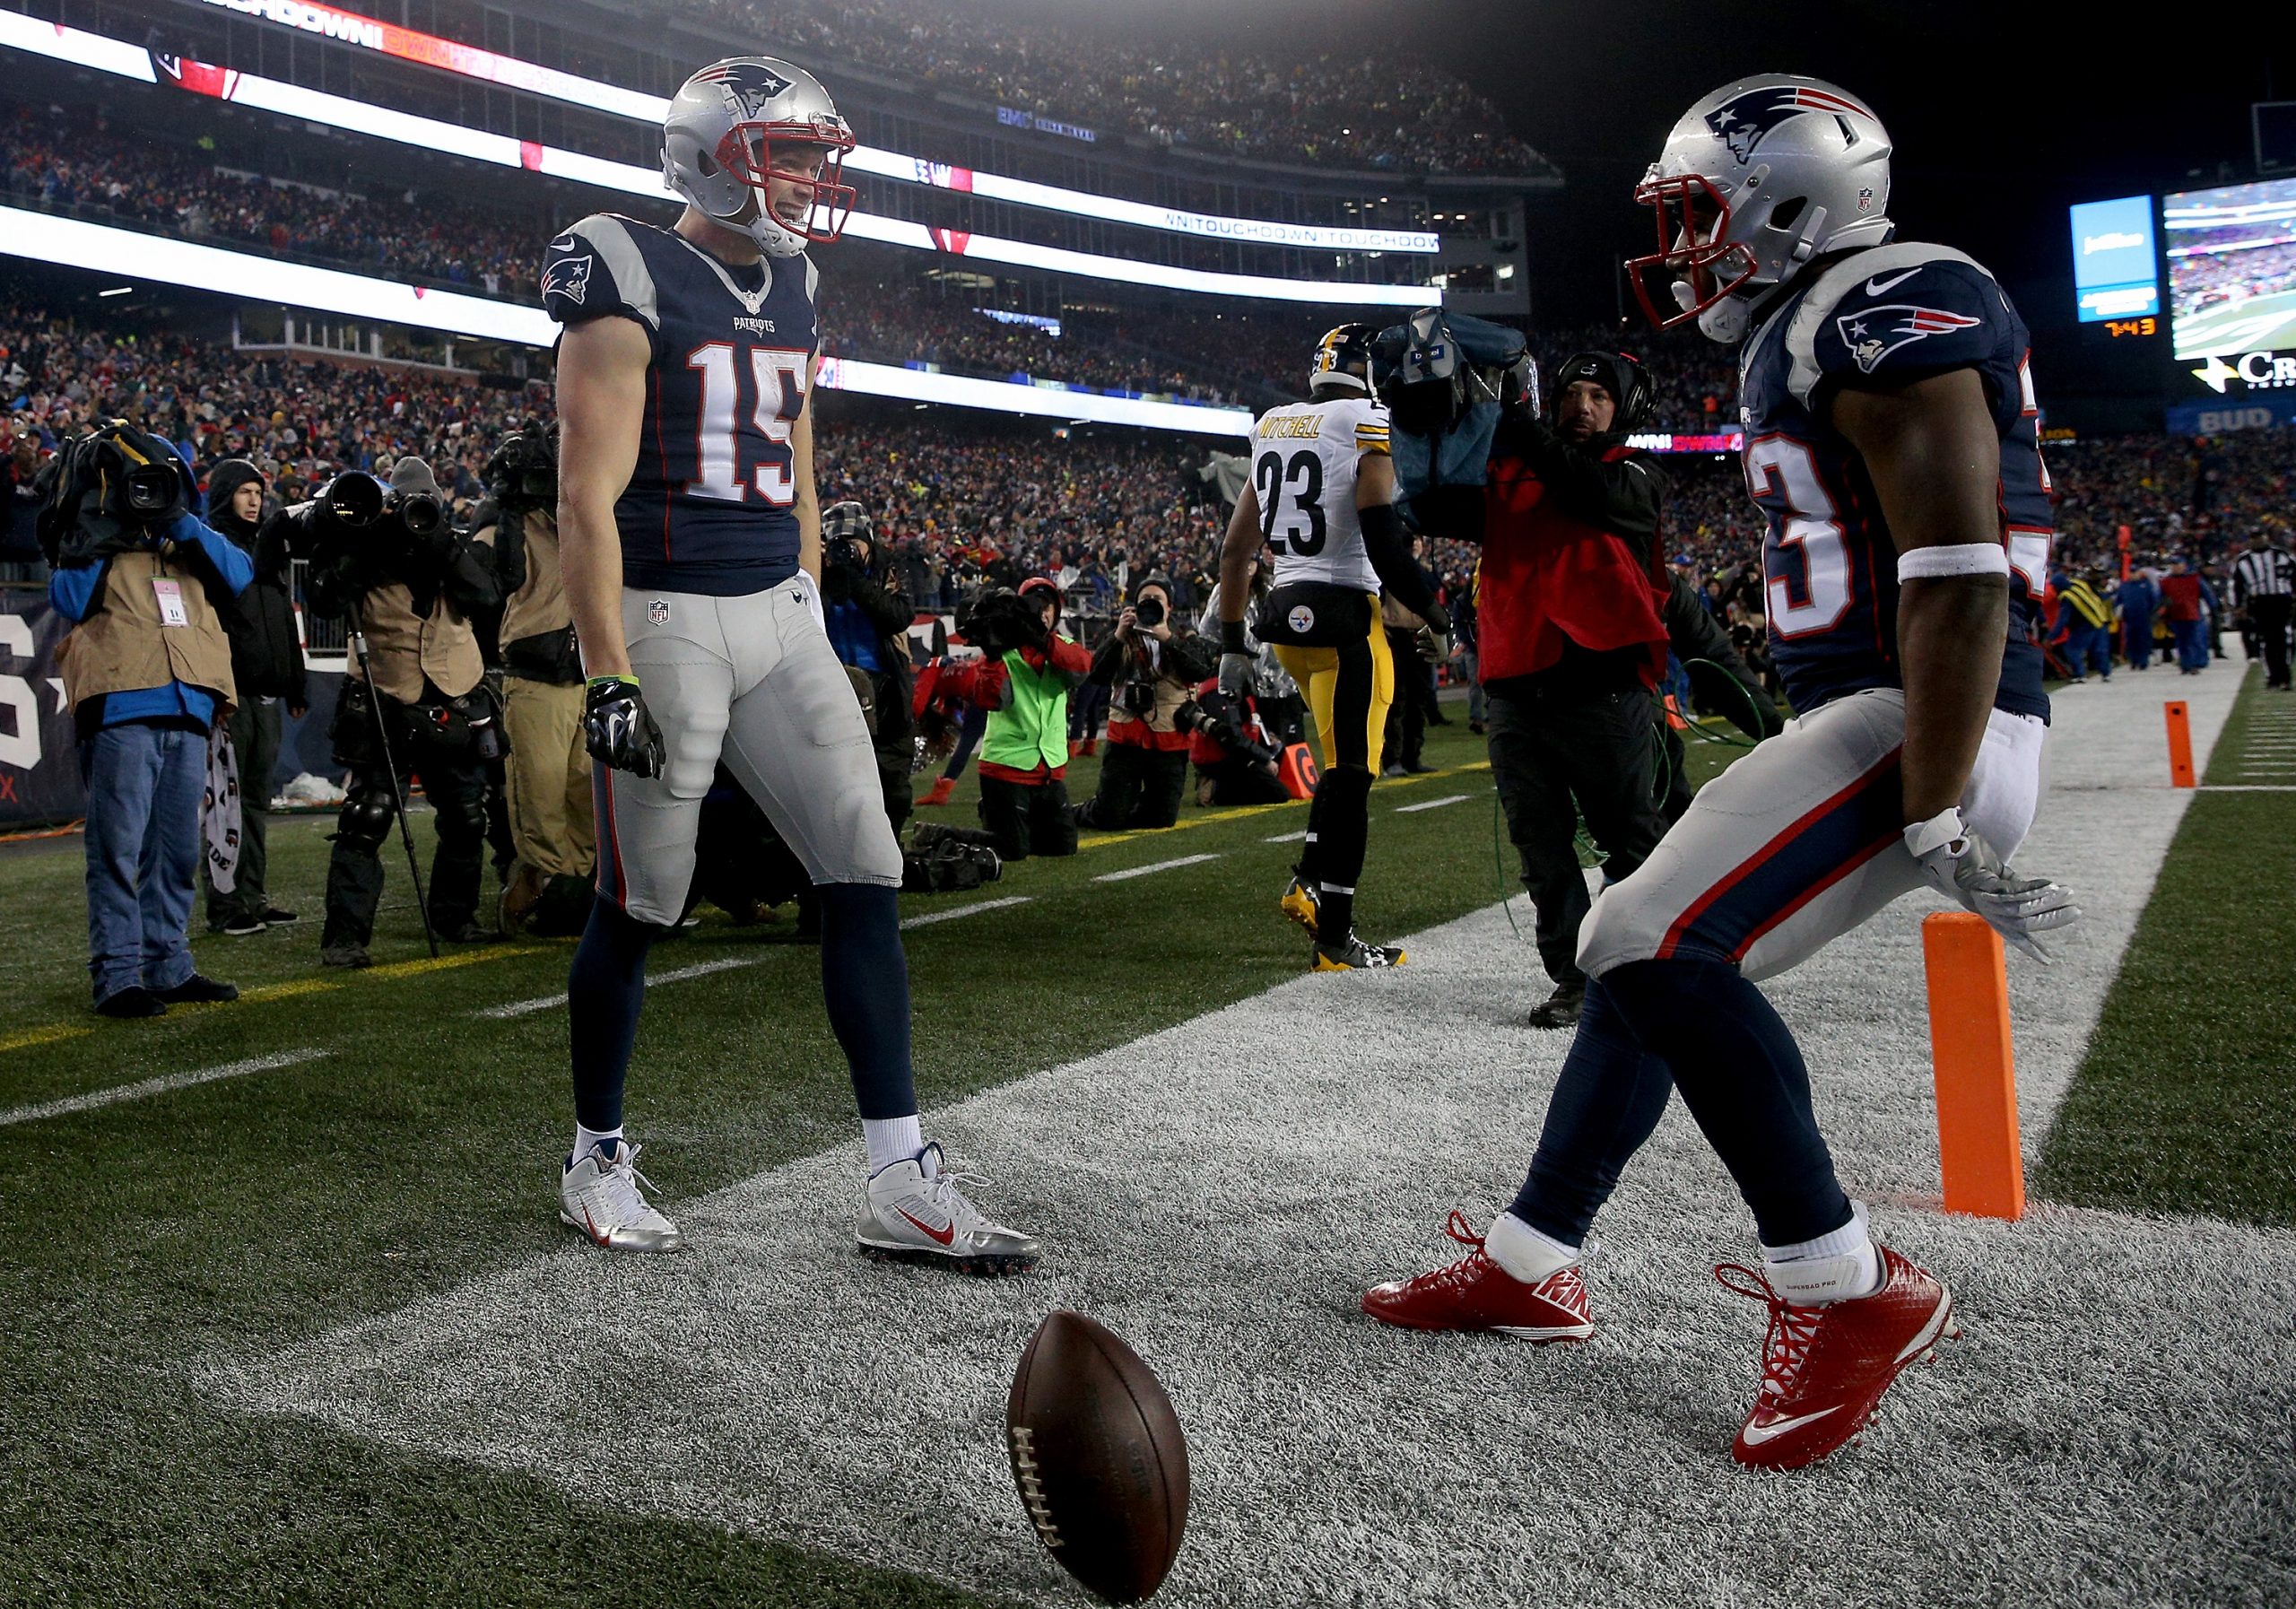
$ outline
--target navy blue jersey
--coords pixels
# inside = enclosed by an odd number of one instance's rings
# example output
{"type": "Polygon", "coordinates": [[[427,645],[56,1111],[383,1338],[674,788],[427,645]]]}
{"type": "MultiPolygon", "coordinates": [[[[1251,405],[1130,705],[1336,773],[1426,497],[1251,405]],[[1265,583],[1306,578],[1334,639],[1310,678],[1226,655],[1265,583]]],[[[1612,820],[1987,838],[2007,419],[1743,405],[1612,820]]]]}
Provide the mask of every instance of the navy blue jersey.
{"type": "Polygon", "coordinates": [[[1764,548],[1768,629],[1774,659],[1792,706],[1802,713],[1853,691],[1901,686],[1896,641],[1897,552],[1858,452],[1826,422],[1832,391],[1867,379],[1891,384],[1967,367],[1979,372],[2000,439],[2000,523],[2010,561],[2010,616],[1996,708],[2047,718],[2039,637],[2039,598],[2046,587],[2053,520],[2023,323],[1994,278],[1970,258],[1944,247],[1908,242],[1867,249],[1833,265],[1781,303],[1748,340],[1741,360],[1741,417],[1746,431],[1745,468],[1752,497],[1769,518],[1764,548]]]}
{"type": "Polygon", "coordinates": [[[562,325],[616,315],[645,327],[652,347],[638,457],[631,480],[615,505],[626,586],[732,597],[765,590],[796,572],[800,546],[791,434],[810,391],[817,339],[813,298],[817,273],[807,257],[731,266],[667,229],[604,213],[586,218],[550,243],[542,278],[545,310],[562,325]]]}

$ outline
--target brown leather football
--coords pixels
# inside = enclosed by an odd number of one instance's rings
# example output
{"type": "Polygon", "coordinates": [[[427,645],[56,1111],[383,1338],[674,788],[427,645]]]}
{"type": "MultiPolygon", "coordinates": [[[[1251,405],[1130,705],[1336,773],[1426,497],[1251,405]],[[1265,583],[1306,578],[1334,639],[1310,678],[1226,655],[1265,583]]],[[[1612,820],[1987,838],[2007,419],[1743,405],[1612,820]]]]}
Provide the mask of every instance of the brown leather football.
{"type": "Polygon", "coordinates": [[[1074,1311],[1056,1310],[1039,1325],[1020,1361],[1008,1400],[1008,1451],[1020,1497],[1039,1539],[1056,1560],[1089,1590],[1110,1603],[1138,1603],[1158,1589],[1179,1550],[1189,1501],[1186,1443],[1170,1402],[1154,1374],[1128,1346],[1103,1326],[1074,1311]]]}

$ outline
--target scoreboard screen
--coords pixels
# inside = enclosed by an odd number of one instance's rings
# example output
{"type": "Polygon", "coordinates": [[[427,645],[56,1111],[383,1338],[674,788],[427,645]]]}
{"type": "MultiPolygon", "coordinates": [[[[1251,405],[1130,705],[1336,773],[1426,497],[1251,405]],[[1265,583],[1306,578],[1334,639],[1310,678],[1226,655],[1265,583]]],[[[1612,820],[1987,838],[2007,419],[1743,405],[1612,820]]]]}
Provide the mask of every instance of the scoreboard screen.
{"type": "Polygon", "coordinates": [[[2296,350],[2296,178],[2164,196],[2161,219],[2169,270],[2170,311],[2175,354],[2179,360],[2296,350]]]}
{"type": "Polygon", "coordinates": [[[2080,321],[2086,323],[2139,320],[2157,316],[2161,309],[2152,196],[2142,196],[2074,205],[2070,213],[2074,283],[2080,321]]]}

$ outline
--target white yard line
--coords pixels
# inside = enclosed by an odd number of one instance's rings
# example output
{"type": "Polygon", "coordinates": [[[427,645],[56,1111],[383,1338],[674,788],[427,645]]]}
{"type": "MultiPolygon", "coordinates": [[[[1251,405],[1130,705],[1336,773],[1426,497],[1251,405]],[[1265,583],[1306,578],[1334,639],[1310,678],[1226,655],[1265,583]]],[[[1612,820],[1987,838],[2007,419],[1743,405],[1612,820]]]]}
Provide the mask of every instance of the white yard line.
{"type": "Polygon", "coordinates": [[[1285,843],[1305,840],[1308,832],[1304,828],[1294,831],[1265,837],[1263,841],[1268,843],[1285,843]]]}
{"type": "Polygon", "coordinates": [[[904,919],[900,926],[905,930],[928,926],[993,909],[1006,908],[1030,902],[1033,896],[1014,895],[941,910],[935,910],[904,919]]]}
{"type": "Polygon", "coordinates": [[[1222,857],[1218,853],[1203,853],[1097,875],[1091,880],[1096,883],[1108,883],[1126,880],[1210,861],[1222,857]]]}
{"type": "MultiPolygon", "coordinates": [[[[1981,1535],[1983,1595],[2022,1603],[2296,1601],[2285,1460],[2224,1457],[2282,1421],[2295,1358],[2296,1234],[2236,1223],[2074,1210],[2045,1204],[2017,1225],[1939,1213],[1918,922],[1935,901],[1917,893],[1765,989],[1802,1039],[1837,1163],[1883,1234],[1952,1281],[1967,1335],[1897,1387],[1863,1445],[1790,1479],[1746,1476],[1725,1451],[1758,1371],[1765,1315],[1712,1283],[1711,1263],[1753,1253],[1744,1206],[1677,1100],[1624,1179],[1587,1266],[1599,1329],[1587,1346],[1539,1350],[1489,1337],[1395,1333],[1356,1311],[1363,1287],[1458,1255],[1439,1227],[1455,1203],[1480,1224],[1516,1189],[1568,1039],[1519,1027],[1545,980],[1496,907],[1408,938],[1412,965],[1378,975],[1305,976],[1198,1019],[933,1110],[930,1131],[993,1172],[981,1205],[1045,1236],[1046,1264],[1028,1279],[986,1283],[858,1264],[850,1237],[861,1153],[849,1144],[778,1166],[706,1196],[666,1199],[696,1250],[680,1258],[613,1258],[578,1243],[283,1350],[266,1342],[202,1383],[226,1407],[300,1416],[393,1447],[552,1483],[625,1515],[704,1524],[1049,1605],[1075,1603],[1013,1498],[1001,1435],[1013,1361],[1047,1310],[1087,1309],[1126,1337],[1163,1378],[1188,1433],[1195,1496],[1184,1552],[1159,1601],[1177,1609],[1347,1603],[1512,1609],[1530,1596],[1600,1609],[1680,1602],[1935,1603],[1981,1535]],[[609,1468],[564,1457],[564,1424],[578,1418],[599,1443],[648,1448],[609,1468]]],[[[2152,785],[2165,741],[2134,691],[2059,704],[2057,785],[2018,862],[2072,882],[2087,912],[2048,970],[2011,962],[2020,1100],[2028,1159],[2037,1157],[2191,796],[2152,785]]],[[[2204,764],[2230,698],[2199,697],[2194,749],[2204,764]]]]}
{"type": "MultiPolygon", "coordinates": [[[[648,988],[760,964],[766,958],[758,954],[715,960],[648,976],[646,982],[648,988]]],[[[563,990],[552,995],[487,1008],[472,1013],[473,1016],[487,1019],[509,1019],[564,1005],[568,997],[563,990]]]]}
{"type": "Polygon", "coordinates": [[[325,1048],[304,1048],[230,1063],[210,1068],[166,1075],[65,1098],[0,1110],[0,1127],[88,1110],[201,1084],[309,1062],[330,1054],[325,1048]]]}
{"type": "Polygon", "coordinates": [[[1472,796],[1465,794],[1440,797],[1396,808],[1393,813],[1410,813],[1432,810],[1467,800],[1472,796]]]}

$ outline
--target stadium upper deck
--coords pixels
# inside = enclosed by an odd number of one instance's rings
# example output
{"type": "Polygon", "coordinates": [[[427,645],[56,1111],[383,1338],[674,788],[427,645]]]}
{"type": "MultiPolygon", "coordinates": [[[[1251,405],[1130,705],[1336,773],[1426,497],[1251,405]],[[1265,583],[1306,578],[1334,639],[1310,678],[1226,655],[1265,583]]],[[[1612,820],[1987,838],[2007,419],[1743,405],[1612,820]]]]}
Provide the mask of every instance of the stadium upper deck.
{"type": "MultiPolygon", "coordinates": [[[[1523,195],[1561,182],[1552,165],[1499,132],[1487,107],[1429,68],[1396,67],[1393,90],[1364,88],[1365,64],[1218,62],[1199,43],[1152,70],[1136,47],[1068,40],[1090,71],[1053,49],[1043,74],[1104,109],[1131,108],[1119,126],[1069,120],[1034,79],[995,80],[1030,105],[977,100],[955,56],[927,51],[911,59],[853,21],[908,14],[877,4],[816,8],[775,23],[778,45],[820,65],[864,143],[863,209],[894,224],[919,228],[942,251],[979,257],[999,240],[1199,272],[1439,289],[1461,310],[1503,316],[1528,312],[1523,195]],[[1197,97],[1237,109],[1217,140],[1191,137],[1159,116],[1197,97]],[[1367,244],[1333,248],[1331,236],[1355,230],[1367,244]],[[1329,147],[1309,136],[1334,126],[1349,134],[1329,147]]],[[[629,13],[566,0],[544,22],[526,13],[444,4],[387,5],[388,27],[366,13],[253,0],[174,0],[160,14],[109,0],[62,0],[56,19],[69,26],[213,66],[647,171],[657,162],[651,111],[698,61],[761,45],[755,28],[680,2],[648,22],[660,49],[632,49],[629,13]]],[[[984,22],[986,62],[1004,35],[984,22]]]]}

